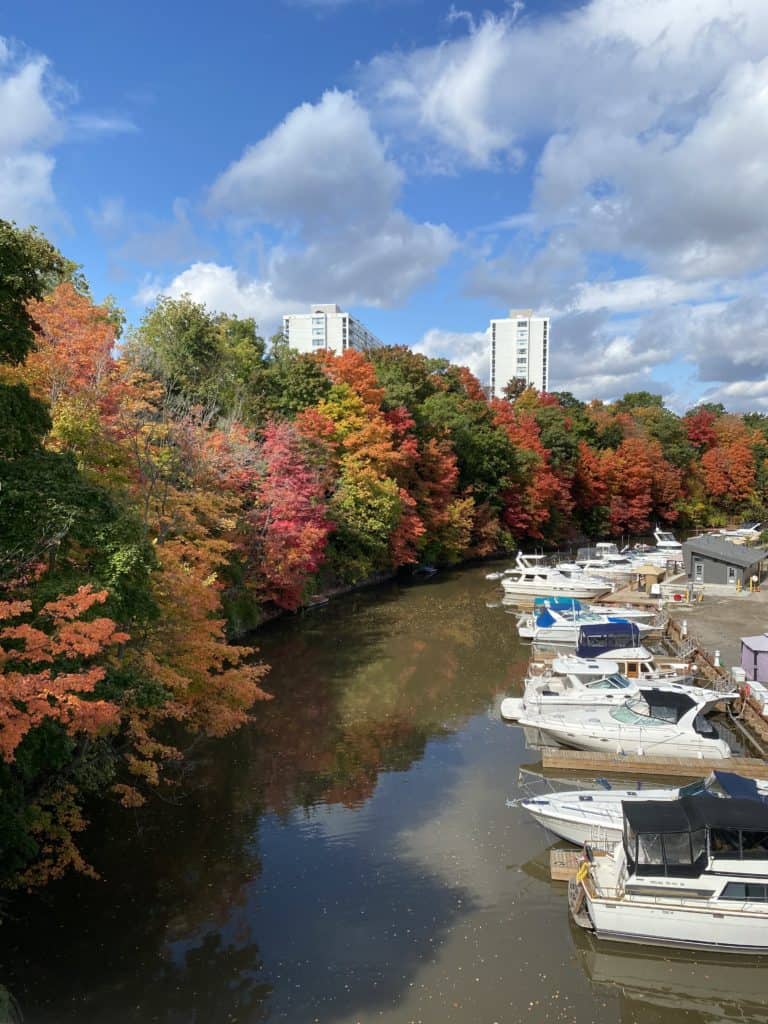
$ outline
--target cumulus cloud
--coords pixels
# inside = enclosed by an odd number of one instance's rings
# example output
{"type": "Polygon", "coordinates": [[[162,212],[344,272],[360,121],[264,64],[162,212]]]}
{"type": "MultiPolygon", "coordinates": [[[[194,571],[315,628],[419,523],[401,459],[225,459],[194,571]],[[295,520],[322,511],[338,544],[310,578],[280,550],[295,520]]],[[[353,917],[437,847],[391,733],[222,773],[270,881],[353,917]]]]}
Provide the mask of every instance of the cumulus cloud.
{"type": "Polygon", "coordinates": [[[135,297],[138,303],[147,304],[153,301],[161,294],[176,298],[188,294],[196,301],[204,304],[214,311],[245,317],[253,317],[266,334],[274,333],[280,326],[282,314],[297,308],[297,299],[277,296],[268,280],[253,279],[241,274],[233,267],[210,262],[198,262],[176,276],[170,283],[165,285],[157,278],[145,277],[135,297]]]}
{"type": "Polygon", "coordinates": [[[34,222],[45,225],[62,216],[57,209],[53,180],[56,163],[51,151],[64,140],[77,139],[129,130],[129,123],[125,118],[107,117],[70,110],[77,97],[76,89],[54,76],[50,63],[45,57],[19,53],[5,40],[0,37],[0,216],[24,225],[34,222]]]}
{"type": "Polygon", "coordinates": [[[46,220],[55,207],[52,179],[55,162],[47,151],[63,136],[63,126],[54,105],[53,90],[49,86],[49,64],[42,57],[16,61],[7,43],[3,42],[0,52],[0,216],[26,224],[37,218],[46,220]]]}
{"type": "Polygon", "coordinates": [[[487,331],[467,332],[458,332],[433,328],[425,333],[421,339],[412,346],[415,351],[434,358],[449,358],[454,364],[467,366],[483,384],[487,384],[490,376],[490,343],[487,331]]]}
{"type": "MultiPolygon", "coordinates": [[[[404,173],[387,155],[385,147],[373,129],[367,111],[349,94],[330,90],[315,104],[305,103],[291,111],[273,131],[246,150],[212,183],[206,204],[211,215],[234,220],[241,232],[268,225],[278,239],[264,255],[258,278],[238,278],[237,290],[226,292],[239,302],[242,295],[270,304],[276,296],[295,296],[300,308],[312,301],[332,301],[352,305],[389,306],[404,301],[413,291],[430,281],[456,248],[456,238],[446,225],[414,222],[397,206],[404,173]]],[[[211,275],[213,264],[196,264],[211,275]]]]}
{"type": "Polygon", "coordinates": [[[386,157],[383,146],[373,130],[367,113],[349,93],[326,92],[318,104],[305,103],[291,111],[281,124],[262,140],[247,149],[213,184],[210,195],[211,209],[289,227],[295,225],[310,233],[352,222],[376,225],[388,216],[397,197],[403,176],[396,165],[386,157]]]}
{"type": "Polygon", "coordinates": [[[483,230],[483,244],[465,283],[468,291],[508,306],[534,306],[553,315],[552,382],[584,394],[618,394],[621,387],[645,386],[657,367],[674,358],[690,362],[694,380],[736,383],[766,374],[766,325],[761,300],[749,287],[749,280],[765,271],[768,248],[768,166],[763,156],[768,138],[768,6],[760,0],[591,0],[570,11],[546,17],[487,16],[479,23],[454,19],[449,37],[432,46],[380,55],[361,71],[361,91],[379,123],[400,140],[401,159],[431,146],[427,166],[517,176],[529,205],[483,230]],[[598,317],[587,330],[583,315],[598,317]]]}

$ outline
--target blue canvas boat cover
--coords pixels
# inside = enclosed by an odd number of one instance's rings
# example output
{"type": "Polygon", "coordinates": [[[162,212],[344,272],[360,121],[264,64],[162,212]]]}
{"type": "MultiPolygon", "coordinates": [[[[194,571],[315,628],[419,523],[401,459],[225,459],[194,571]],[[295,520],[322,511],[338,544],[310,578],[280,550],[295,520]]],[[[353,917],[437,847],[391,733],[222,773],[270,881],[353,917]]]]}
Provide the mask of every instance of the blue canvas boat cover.
{"type": "Polygon", "coordinates": [[[734,773],[715,770],[714,775],[720,786],[727,795],[733,798],[757,800],[766,803],[766,797],[760,793],[755,780],[738,775],[734,773]]]}
{"type": "Polygon", "coordinates": [[[550,608],[557,611],[567,611],[574,610],[578,611],[582,610],[582,605],[579,599],[563,596],[542,596],[534,598],[534,611],[538,611],[543,608],[550,608]]]}
{"type": "Polygon", "coordinates": [[[636,647],[640,645],[640,639],[638,627],[635,623],[627,621],[613,621],[602,624],[585,624],[580,627],[576,651],[577,656],[591,658],[621,648],[636,647]]]}
{"type": "Polygon", "coordinates": [[[555,621],[548,608],[544,607],[537,617],[536,620],[536,626],[540,628],[550,628],[555,622],[555,621]]]}

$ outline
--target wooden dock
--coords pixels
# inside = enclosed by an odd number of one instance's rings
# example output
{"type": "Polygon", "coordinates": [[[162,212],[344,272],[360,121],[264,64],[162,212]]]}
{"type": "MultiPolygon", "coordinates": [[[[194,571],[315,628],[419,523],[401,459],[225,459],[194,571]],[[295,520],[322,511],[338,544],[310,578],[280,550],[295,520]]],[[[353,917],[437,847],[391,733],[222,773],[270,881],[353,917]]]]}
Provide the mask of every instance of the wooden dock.
{"type": "Polygon", "coordinates": [[[547,747],[542,750],[542,763],[544,768],[571,771],[595,772],[601,774],[613,772],[633,776],[637,775],[678,776],[694,779],[703,777],[716,768],[736,773],[754,779],[768,780],[768,762],[757,758],[736,757],[720,760],[709,760],[694,758],[677,758],[669,756],[661,758],[633,755],[623,755],[547,747]]]}
{"type": "Polygon", "coordinates": [[[582,856],[582,850],[572,850],[552,849],[550,852],[550,871],[552,880],[557,881],[568,881],[576,878],[576,876],[582,856]]]}

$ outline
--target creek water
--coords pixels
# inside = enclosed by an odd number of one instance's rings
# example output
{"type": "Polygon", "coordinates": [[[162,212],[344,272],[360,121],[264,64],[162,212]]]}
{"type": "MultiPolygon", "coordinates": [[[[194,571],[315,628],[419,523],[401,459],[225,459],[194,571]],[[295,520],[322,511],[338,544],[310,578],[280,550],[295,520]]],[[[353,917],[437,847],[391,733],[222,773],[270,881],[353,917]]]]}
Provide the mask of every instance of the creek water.
{"type": "Polygon", "coordinates": [[[0,931],[3,993],[14,997],[6,1018],[33,1024],[252,1024],[256,1022],[421,1024],[539,1022],[680,1024],[767,1020],[768,970],[751,958],[688,957],[594,942],[569,923],[564,884],[549,881],[548,854],[552,839],[507,800],[520,795],[519,768],[537,761],[519,728],[502,724],[497,709],[501,695],[518,692],[530,652],[518,643],[513,620],[498,604],[499,586],[484,579],[488,567],[441,574],[425,584],[386,587],[346,597],[313,612],[283,620],[257,634],[261,655],[273,668],[266,684],[275,700],[255,707],[252,726],[194,752],[177,797],[96,822],[86,850],[101,879],[72,877],[36,896],[11,900],[0,931]]]}

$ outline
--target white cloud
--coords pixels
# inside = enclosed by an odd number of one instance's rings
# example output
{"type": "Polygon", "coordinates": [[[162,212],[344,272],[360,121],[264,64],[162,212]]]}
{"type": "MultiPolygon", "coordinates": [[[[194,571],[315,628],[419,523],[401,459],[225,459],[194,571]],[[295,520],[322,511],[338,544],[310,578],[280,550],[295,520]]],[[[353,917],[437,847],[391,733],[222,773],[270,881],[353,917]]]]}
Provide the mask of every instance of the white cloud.
{"type": "Polygon", "coordinates": [[[481,229],[482,243],[466,282],[470,294],[490,297],[501,306],[528,305],[553,314],[552,373],[554,386],[606,397],[652,383],[672,360],[688,362],[693,380],[725,382],[729,395],[754,393],[750,381],[768,375],[768,320],[760,293],[750,280],[766,271],[768,244],[768,163],[763,159],[768,139],[768,5],[762,0],[590,0],[572,10],[545,17],[486,16],[479,24],[455,18],[449,36],[436,45],[381,55],[361,71],[361,90],[379,124],[400,142],[399,159],[420,161],[422,166],[494,173],[499,181],[530,167],[531,175],[512,186],[516,213],[481,229]]]}
{"type": "Polygon", "coordinates": [[[236,315],[240,317],[253,317],[266,334],[272,333],[279,327],[282,314],[298,307],[295,299],[276,296],[269,281],[248,278],[240,274],[233,267],[207,262],[197,262],[176,277],[165,287],[157,278],[146,277],[134,298],[138,303],[147,304],[153,301],[161,294],[176,298],[189,294],[195,301],[203,303],[213,311],[236,315]]]}
{"type": "Polygon", "coordinates": [[[62,137],[63,129],[47,84],[48,62],[40,57],[15,63],[9,45],[3,39],[2,62],[0,69],[0,216],[26,225],[37,218],[46,220],[55,206],[52,179],[55,161],[46,151],[62,137]]]}
{"type": "Polygon", "coordinates": [[[386,157],[383,146],[371,127],[368,114],[350,94],[331,90],[316,104],[305,103],[291,111],[280,125],[264,138],[252,146],[217,179],[211,188],[210,205],[213,210],[264,221],[283,227],[297,226],[311,233],[352,222],[376,225],[387,217],[397,197],[403,176],[396,165],[386,157]]]}
{"type": "Polygon", "coordinates": [[[412,346],[414,350],[429,357],[450,359],[454,364],[467,366],[484,385],[488,383],[490,372],[489,340],[487,331],[469,332],[457,332],[436,328],[432,328],[426,332],[420,340],[412,346]]]}
{"type": "Polygon", "coordinates": [[[65,140],[85,138],[129,130],[126,119],[69,111],[77,96],[76,89],[56,78],[46,57],[17,53],[5,39],[0,38],[0,216],[24,225],[34,222],[44,225],[63,217],[56,207],[53,179],[56,163],[51,151],[65,140]]]}
{"type": "Polygon", "coordinates": [[[710,298],[719,287],[717,282],[681,282],[658,276],[645,275],[630,278],[601,282],[585,282],[577,285],[574,294],[573,308],[583,312],[602,310],[625,312],[656,309],[666,306],[689,301],[710,298]]]}
{"type": "Polygon", "coordinates": [[[446,226],[414,223],[399,211],[393,211],[374,229],[352,226],[335,234],[314,239],[302,248],[279,246],[272,254],[269,264],[269,276],[278,290],[303,296],[306,302],[316,301],[317,294],[331,296],[329,300],[347,304],[385,307],[401,303],[414,291],[431,280],[457,246],[454,236],[446,226]]]}
{"type": "Polygon", "coordinates": [[[351,305],[391,306],[403,301],[415,290],[430,281],[456,248],[456,239],[446,225],[414,222],[397,205],[404,178],[401,169],[387,156],[384,145],[373,130],[368,113],[351,94],[330,90],[315,104],[305,103],[291,111],[273,131],[250,147],[217,178],[210,189],[207,206],[212,215],[233,219],[241,234],[266,223],[279,234],[274,246],[262,255],[260,276],[249,284],[260,295],[267,286],[272,295],[295,296],[302,306],[319,299],[351,305]]]}

